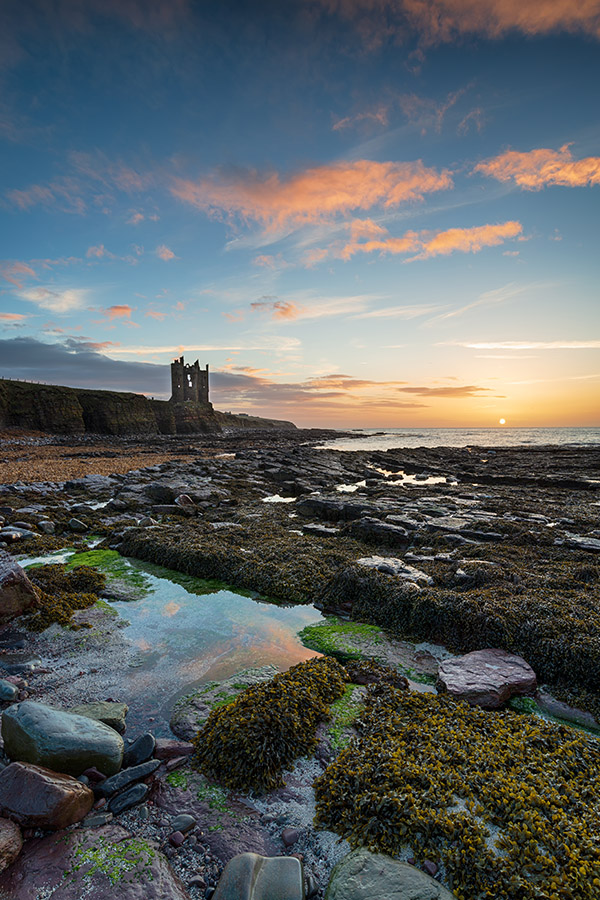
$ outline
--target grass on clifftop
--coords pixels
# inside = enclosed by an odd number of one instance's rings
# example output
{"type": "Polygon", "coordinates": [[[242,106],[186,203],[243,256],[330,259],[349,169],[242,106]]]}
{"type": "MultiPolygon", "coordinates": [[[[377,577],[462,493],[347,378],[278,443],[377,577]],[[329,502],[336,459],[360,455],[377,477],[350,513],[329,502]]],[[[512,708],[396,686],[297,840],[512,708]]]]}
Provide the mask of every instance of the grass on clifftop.
{"type": "Polygon", "coordinates": [[[600,844],[598,840],[598,785],[600,778],[600,743],[578,731],[508,711],[490,713],[444,696],[398,691],[384,684],[368,690],[365,713],[355,722],[361,737],[351,743],[316,781],[317,825],[332,829],[352,844],[396,856],[407,850],[420,862],[428,859],[442,865],[458,900],[596,900],[600,895],[600,844]]]}

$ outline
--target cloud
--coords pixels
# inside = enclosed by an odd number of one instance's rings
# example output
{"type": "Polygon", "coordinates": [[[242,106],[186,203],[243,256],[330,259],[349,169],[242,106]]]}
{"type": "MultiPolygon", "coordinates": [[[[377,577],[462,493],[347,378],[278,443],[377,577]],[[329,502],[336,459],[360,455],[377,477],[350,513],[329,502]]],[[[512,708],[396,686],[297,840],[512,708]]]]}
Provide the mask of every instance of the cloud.
{"type": "Polygon", "coordinates": [[[143,213],[134,211],[127,220],[125,224],[137,225],[144,221],[145,217],[143,213]]]}
{"type": "Polygon", "coordinates": [[[43,309],[47,309],[56,313],[66,313],[82,309],[87,301],[89,293],[88,289],[72,289],[58,290],[42,287],[39,287],[19,292],[20,298],[32,303],[43,309]]]}
{"type": "Polygon", "coordinates": [[[149,310],[145,313],[145,317],[149,317],[161,321],[165,319],[167,314],[156,310],[149,310]]]}
{"type": "Polygon", "coordinates": [[[103,244],[89,247],[86,252],[86,258],[102,258],[108,255],[113,256],[105,248],[103,244]]]}
{"type": "MultiPolygon", "coordinates": [[[[428,44],[453,42],[462,35],[473,34],[492,39],[499,39],[512,32],[518,32],[531,37],[556,32],[580,33],[600,38],[600,7],[597,0],[580,0],[576,3],[566,0],[488,0],[484,3],[479,0],[404,0],[400,5],[405,11],[412,26],[419,31],[423,41],[428,44]]],[[[395,6],[395,0],[388,0],[385,6],[395,6]]],[[[359,7],[371,0],[357,0],[359,7]]]]}
{"type": "Polygon", "coordinates": [[[425,259],[441,255],[449,255],[454,252],[475,253],[486,247],[501,245],[505,240],[521,234],[522,226],[519,222],[509,221],[498,224],[491,224],[466,228],[454,228],[436,233],[428,231],[416,232],[410,231],[400,238],[388,237],[381,239],[374,239],[363,242],[352,240],[341,249],[340,256],[344,259],[349,259],[357,252],[371,253],[377,251],[382,253],[403,254],[415,253],[407,262],[425,259]]]}
{"type": "MultiPolygon", "coordinates": [[[[324,297],[316,295],[301,302],[289,299],[270,296],[264,296],[250,304],[250,311],[269,314],[272,319],[279,320],[314,319],[354,314],[363,310],[373,298],[371,295],[364,295],[333,297],[324,297]]],[[[243,311],[238,310],[235,315],[242,313],[243,318],[243,311]]],[[[230,314],[224,314],[229,318],[230,314]]]]}
{"type": "Polygon", "coordinates": [[[103,312],[110,322],[115,319],[124,318],[130,319],[134,308],[128,305],[114,305],[103,310],[103,312]]]}
{"type": "Polygon", "coordinates": [[[155,253],[161,260],[168,261],[180,258],[169,248],[164,244],[158,246],[155,251],[155,253]]]}
{"type": "Polygon", "coordinates": [[[459,317],[472,309],[500,304],[509,300],[526,292],[534,290],[540,287],[547,287],[550,285],[535,284],[523,285],[519,285],[511,283],[499,288],[482,293],[477,300],[450,311],[436,316],[426,323],[428,325],[451,318],[459,317]]]}
{"type": "Polygon", "coordinates": [[[171,190],[176,197],[212,215],[229,221],[256,222],[268,231],[326,222],[360,209],[366,210],[376,206],[390,209],[407,202],[422,200],[426,193],[452,188],[450,172],[426,167],[421,161],[400,163],[359,160],[351,162],[344,161],[307,169],[283,179],[275,172],[264,174],[246,170],[228,170],[196,182],[179,178],[173,180],[171,190]]]}
{"type": "Polygon", "coordinates": [[[7,378],[16,378],[77,387],[129,391],[170,396],[170,375],[168,366],[149,363],[115,360],[98,351],[116,348],[112,342],[92,342],[69,338],[57,343],[46,343],[26,336],[9,340],[0,340],[0,376],[7,378]]]}
{"type": "Polygon", "coordinates": [[[432,397],[456,399],[481,396],[482,393],[491,391],[491,389],[473,385],[461,385],[463,386],[429,387],[419,387],[415,386],[399,388],[400,392],[404,393],[413,394],[425,397],[432,397]]]}
{"type": "MultiPolygon", "coordinates": [[[[570,341],[559,340],[557,341],[503,341],[481,342],[450,342],[449,343],[471,349],[484,350],[508,350],[512,351],[531,350],[573,350],[600,349],[600,340],[570,341]]],[[[445,346],[448,342],[444,342],[445,346]]]]}
{"type": "Polygon", "coordinates": [[[0,276],[5,280],[21,290],[23,287],[21,276],[26,276],[36,278],[36,272],[31,266],[22,262],[17,261],[10,263],[0,263],[0,276]]]}
{"type": "Polygon", "coordinates": [[[578,160],[574,160],[568,144],[564,144],[558,151],[545,148],[535,149],[527,152],[507,151],[498,156],[478,164],[474,170],[503,182],[512,182],[527,190],[538,190],[549,185],[560,185],[572,187],[600,185],[600,157],[588,157],[578,160]]]}
{"type": "Polygon", "coordinates": [[[387,106],[381,105],[374,109],[364,111],[351,116],[345,117],[336,121],[332,127],[332,131],[338,131],[355,126],[360,123],[369,122],[374,122],[384,127],[388,126],[389,118],[389,110],[387,106]]]}
{"type": "Polygon", "coordinates": [[[416,305],[410,306],[404,306],[386,307],[362,313],[351,317],[355,319],[386,318],[411,319],[417,318],[426,315],[428,315],[444,307],[437,305],[430,305],[420,306],[416,305]]]}
{"type": "Polygon", "coordinates": [[[18,322],[23,320],[27,318],[27,316],[23,314],[7,313],[0,313],[0,321],[11,322],[18,322]]]}

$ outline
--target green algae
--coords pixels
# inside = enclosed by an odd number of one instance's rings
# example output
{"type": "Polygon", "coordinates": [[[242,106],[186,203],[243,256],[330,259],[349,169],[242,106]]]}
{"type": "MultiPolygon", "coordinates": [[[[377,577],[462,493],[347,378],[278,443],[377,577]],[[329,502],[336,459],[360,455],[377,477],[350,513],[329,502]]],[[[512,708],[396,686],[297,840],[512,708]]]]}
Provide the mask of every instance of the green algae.
{"type": "Polygon", "coordinates": [[[330,710],[332,722],[328,730],[332,748],[336,751],[342,750],[348,745],[350,738],[348,731],[363,710],[364,706],[363,696],[359,693],[356,685],[351,684],[346,689],[343,696],[331,704],[330,710]]]}
{"type": "Polygon", "coordinates": [[[75,850],[73,863],[70,869],[64,873],[64,878],[80,873],[80,877],[87,879],[98,873],[105,875],[113,886],[124,880],[127,874],[135,871],[135,880],[141,881],[144,876],[152,880],[151,865],[156,855],[155,849],[144,840],[134,838],[122,843],[109,843],[105,838],[101,838],[92,846],[81,845],[75,850]]]}
{"type": "Polygon", "coordinates": [[[306,626],[298,635],[304,645],[328,656],[332,656],[341,660],[361,659],[365,655],[359,645],[360,639],[365,640],[372,644],[382,643],[382,629],[376,626],[362,623],[343,621],[336,617],[328,617],[324,623],[306,626]]]}
{"type": "Polygon", "coordinates": [[[145,574],[138,569],[116,551],[104,549],[93,549],[75,553],[65,564],[65,569],[70,570],[82,565],[93,567],[105,575],[107,580],[107,587],[110,591],[111,584],[116,586],[125,585],[126,590],[131,592],[132,599],[140,599],[146,595],[150,589],[149,581],[145,574]]]}

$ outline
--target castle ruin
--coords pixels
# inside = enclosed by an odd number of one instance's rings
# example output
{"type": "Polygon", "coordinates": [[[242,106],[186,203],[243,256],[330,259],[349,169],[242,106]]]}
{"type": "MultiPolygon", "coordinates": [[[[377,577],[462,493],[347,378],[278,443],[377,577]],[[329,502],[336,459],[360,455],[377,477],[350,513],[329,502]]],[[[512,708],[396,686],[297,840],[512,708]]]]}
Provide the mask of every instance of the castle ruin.
{"type": "Polygon", "coordinates": [[[173,361],[171,365],[171,377],[172,389],[171,402],[181,402],[190,401],[200,404],[209,404],[209,387],[208,364],[205,369],[200,369],[198,360],[192,365],[185,365],[183,356],[173,361]]]}

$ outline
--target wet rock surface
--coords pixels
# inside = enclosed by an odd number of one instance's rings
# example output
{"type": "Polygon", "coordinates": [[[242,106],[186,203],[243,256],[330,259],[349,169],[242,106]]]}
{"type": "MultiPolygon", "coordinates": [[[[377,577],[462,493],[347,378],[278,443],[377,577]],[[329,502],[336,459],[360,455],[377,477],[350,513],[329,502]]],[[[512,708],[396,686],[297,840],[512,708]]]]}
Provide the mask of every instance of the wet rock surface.
{"type": "Polygon", "coordinates": [[[443,661],[438,669],[438,684],[442,690],[447,692],[457,699],[463,700],[486,709],[498,709],[514,696],[534,695],[537,687],[537,678],[531,667],[520,657],[499,649],[485,649],[443,661]]]}
{"type": "MultiPolygon", "coordinates": [[[[11,620],[37,604],[37,595],[34,587],[23,570],[9,554],[0,550],[0,621],[6,621],[11,620]]],[[[5,539],[0,531],[0,541],[5,540],[8,536],[7,532],[5,539]]]]}
{"type": "Polygon", "coordinates": [[[39,766],[21,763],[12,763],[0,772],[0,810],[2,814],[24,827],[56,830],[65,828],[81,820],[91,810],[94,800],[92,791],[76,779],[39,766]]]}
{"type": "Polygon", "coordinates": [[[299,860],[291,857],[282,857],[269,858],[250,853],[235,856],[226,866],[214,896],[215,900],[304,900],[304,889],[302,868],[299,860]]]}
{"type": "Polygon", "coordinates": [[[123,754],[123,740],[111,727],[86,717],[64,712],[34,701],[25,701],[10,707],[4,713],[2,719],[2,734],[6,754],[12,760],[29,762],[69,774],[78,775],[91,766],[95,766],[108,775],[118,772],[121,766],[123,754]]]}

